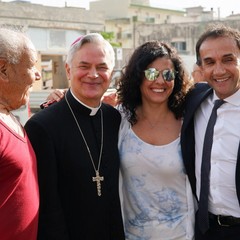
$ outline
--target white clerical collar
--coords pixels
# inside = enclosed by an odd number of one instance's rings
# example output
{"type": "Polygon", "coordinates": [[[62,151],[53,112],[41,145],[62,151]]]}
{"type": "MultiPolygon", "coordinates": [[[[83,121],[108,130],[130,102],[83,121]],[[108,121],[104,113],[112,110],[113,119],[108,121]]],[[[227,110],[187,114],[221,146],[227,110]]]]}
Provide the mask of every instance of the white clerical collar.
{"type": "Polygon", "coordinates": [[[94,116],[97,112],[101,106],[101,101],[100,104],[98,107],[94,108],[91,107],[85,104],[76,97],[71,90],[70,88],[70,91],[74,98],[81,104],[87,108],[91,110],[90,115],[90,116],[94,116]]]}

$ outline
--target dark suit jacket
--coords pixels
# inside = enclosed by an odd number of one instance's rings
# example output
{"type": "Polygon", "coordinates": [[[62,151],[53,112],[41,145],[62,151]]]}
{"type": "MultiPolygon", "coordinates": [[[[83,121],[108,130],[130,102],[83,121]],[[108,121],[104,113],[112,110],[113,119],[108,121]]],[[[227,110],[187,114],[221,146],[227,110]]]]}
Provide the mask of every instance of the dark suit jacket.
{"type": "MultiPolygon", "coordinates": [[[[102,159],[100,170],[100,175],[104,176],[104,180],[101,184],[102,188],[102,196],[97,196],[96,182],[92,182],[92,178],[95,174],[89,155],[82,137],[64,98],[61,101],[52,105],[36,114],[26,123],[25,127],[37,156],[39,182],[40,190],[40,210],[39,229],[38,240],[97,240],[101,239],[108,240],[120,240],[124,239],[124,235],[118,189],[119,170],[118,133],[121,117],[118,111],[109,105],[102,104],[104,134],[102,159]]],[[[89,116],[90,110],[85,107],[75,100],[69,91],[66,95],[80,125],[90,149],[97,169],[101,137],[100,111],[94,116],[89,116]]]]}
{"type": "MultiPolygon", "coordinates": [[[[186,105],[183,124],[181,134],[181,141],[182,153],[185,166],[187,174],[189,178],[192,189],[195,196],[196,196],[196,188],[195,165],[195,144],[197,136],[194,135],[194,114],[197,109],[200,105],[209,95],[213,93],[213,89],[206,83],[198,83],[195,87],[189,94],[186,100],[186,105]]],[[[236,188],[239,204],[240,202],[240,152],[238,149],[238,156],[236,170],[235,178],[236,184],[236,188]]]]}

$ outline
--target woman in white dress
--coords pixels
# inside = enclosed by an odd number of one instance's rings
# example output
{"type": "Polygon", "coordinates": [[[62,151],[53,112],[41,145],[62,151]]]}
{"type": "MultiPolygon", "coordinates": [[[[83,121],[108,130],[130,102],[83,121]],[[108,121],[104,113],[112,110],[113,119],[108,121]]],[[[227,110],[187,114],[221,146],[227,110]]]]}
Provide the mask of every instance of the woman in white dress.
{"type": "Polygon", "coordinates": [[[180,145],[180,134],[185,97],[191,84],[182,62],[175,50],[167,44],[156,41],[149,41],[137,48],[130,59],[119,82],[118,97],[121,103],[118,107],[122,115],[122,120],[119,137],[119,147],[121,163],[122,185],[122,204],[124,219],[126,239],[131,240],[178,240],[193,239],[194,213],[193,197],[183,163],[180,145]]]}

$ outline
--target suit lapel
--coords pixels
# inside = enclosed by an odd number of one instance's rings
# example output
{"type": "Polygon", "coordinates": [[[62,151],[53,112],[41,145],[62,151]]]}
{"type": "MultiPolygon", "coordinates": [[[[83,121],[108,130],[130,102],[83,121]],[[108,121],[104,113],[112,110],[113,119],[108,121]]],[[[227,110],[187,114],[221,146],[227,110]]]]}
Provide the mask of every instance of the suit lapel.
{"type": "Polygon", "coordinates": [[[188,97],[186,104],[186,106],[183,124],[181,134],[181,144],[183,157],[183,161],[185,166],[188,177],[190,181],[193,193],[197,200],[196,193],[196,188],[195,165],[195,151],[194,122],[194,114],[200,105],[213,91],[209,86],[208,84],[204,84],[202,85],[196,86],[196,89],[192,90],[192,91],[188,97]]]}
{"type": "Polygon", "coordinates": [[[183,127],[186,128],[189,124],[191,120],[192,122],[195,113],[198,108],[205,99],[213,92],[212,88],[210,88],[205,91],[199,93],[201,94],[195,95],[194,93],[193,96],[189,98],[188,102],[187,103],[185,112],[184,121],[183,127]]]}

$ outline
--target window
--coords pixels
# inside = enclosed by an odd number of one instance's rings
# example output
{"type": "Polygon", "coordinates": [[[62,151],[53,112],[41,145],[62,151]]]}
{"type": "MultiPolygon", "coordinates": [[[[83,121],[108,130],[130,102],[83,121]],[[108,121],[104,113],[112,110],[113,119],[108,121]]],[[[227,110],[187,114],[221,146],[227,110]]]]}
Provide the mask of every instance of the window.
{"type": "Polygon", "coordinates": [[[65,31],[61,30],[50,30],[49,33],[49,48],[66,48],[66,36],[65,31]]]}
{"type": "Polygon", "coordinates": [[[186,51],[187,50],[186,47],[186,42],[182,42],[178,41],[180,42],[173,42],[171,43],[173,47],[174,47],[178,50],[176,51],[186,51]]]}

